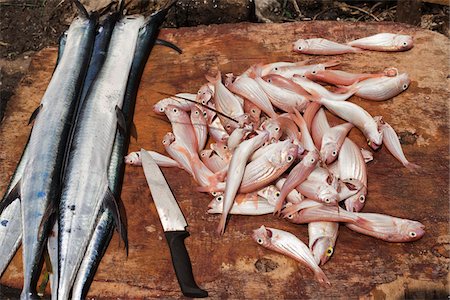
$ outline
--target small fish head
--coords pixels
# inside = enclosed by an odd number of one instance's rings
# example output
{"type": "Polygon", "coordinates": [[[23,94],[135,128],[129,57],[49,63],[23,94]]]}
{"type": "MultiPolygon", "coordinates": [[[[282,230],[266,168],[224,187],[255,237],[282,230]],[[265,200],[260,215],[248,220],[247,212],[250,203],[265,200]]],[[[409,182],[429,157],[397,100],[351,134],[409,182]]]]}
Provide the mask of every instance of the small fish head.
{"type": "Polygon", "coordinates": [[[373,150],[377,150],[381,147],[382,141],[382,133],[381,133],[377,131],[376,133],[374,132],[370,132],[368,138],[368,144],[373,150]]]}
{"type": "Polygon", "coordinates": [[[401,219],[400,221],[401,223],[399,227],[399,231],[400,241],[405,242],[414,241],[420,239],[425,233],[425,229],[424,231],[425,226],[421,223],[413,220],[401,219]]]}
{"type": "Polygon", "coordinates": [[[318,199],[326,204],[332,204],[336,205],[339,199],[339,195],[337,191],[330,185],[324,184],[320,186],[318,193],[318,199]]]}
{"type": "Polygon", "coordinates": [[[408,88],[410,84],[410,80],[408,74],[406,73],[402,73],[395,78],[398,79],[397,84],[398,88],[400,91],[404,91],[408,88]]]}
{"type": "Polygon", "coordinates": [[[128,164],[133,165],[140,160],[139,153],[140,152],[132,152],[126,156],[125,157],[125,163],[128,164]]]}
{"type": "Polygon", "coordinates": [[[164,111],[168,118],[171,122],[189,122],[189,117],[187,113],[176,106],[171,104],[170,104],[166,106],[164,111]]]}
{"type": "Polygon", "coordinates": [[[264,198],[268,201],[268,203],[274,206],[275,206],[280,195],[280,190],[273,185],[271,185],[267,187],[259,191],[258,190],[258,195],[264,198]]]}
{"type": "Polygon", "coordinates": [[[296,52],[302,53],[306,50],[308,49],[308,45],[307,41],[303,39],[298,39],[293,45],[293,51],[296,52]]]}
{"type": "Polygon", "coordinates": [[[320,265],[324,265],[331,257],[334,251],[334,245],[329,237],[323,236],[325,237],[321,237],[314,241],[313,245],[311,247],[312,252],[314,257],[315,257],[316,261],[320,261],[320,265]]]}
{"type": "Polygon", "coordinates": [[[319,151],[315,150],[308,152],[304,157],[302,161],[303,164],[307,167],[312,167],[316,165],[319,161],[320,160],[320,156],[319,151]]]}
{"type": "Polygon", "coordinates": [[[205,105],[209,102],[214,95],[214,93],[211,89],[208,84],[203,84],[205,85],[201,86],[197,93],[196,97],[196,101],[201,103],[205,105]]]}
{"type": "Polygon", "coordinates": [[[368,188],[364,187],[362,189],[352,196],[351,196],[345,200],[345,207],[347,211],[353,212],[357,212],[361,211],[365,204],[366,199],[367,189],[368,188]]]}
{"type": "Polygon", "coordinates": [[[338,156],[338,148],[336,143],[327,143],[323,145],[321,150],[320,153],[321,160],[327,164],[327,165],[330,164],[335,161],[338,156]]]}
{"type": "Polygon", "coordinates": [[[169,98],[166,98],[159,101],[153,106],[153,110],[156,114],[163,115],[165,111],[166,106],[174,103],[174,100],[169,98]]]}
{"type": "Polygon", "coordinates": [[[225,87],[227,87],[227,88],[233,84],[236,79],[236,75],[235,77],[233,73],[227,73],[226,75],[225,73],[225,78],[226,76],[224,83],[225,87]]]}
{"type": "Polygon", "coordinates": [[[405,51],[411,49],[413,46],[413,40],[411,36],[407,35],[396,35],[394,38],[394,44],[397,49],[401,51],[405,51]]]}
{"type": "Polygon", "coordinates": [[[269,140],[275,140],[275,141],[279,140],[282,134],[281,126],[279,122],[277,120],[271,119],[267,119],[266,122],[265,120],[261,126],[261,129],[268,131],[269,135],[269,140]]]}
{"type": "Polygon", "coordinates": [[[208,213],[212,213],[210,214],[217,213],[222,213],[223,209],[223,198],[224,198],[223,194],[218,194],[208,205],[208,209],[209,207],[208,213]]]}
{"type": "Polygon", "coordinates": [[[163,138],[162,143],[165,147],[169,146],[175,141],[175,137],[173,133],[172,132],[168,132],[163,138]]]}
{"type": "Polygon", "coordinates": [[[209,149],[205,149],[200,152],[200,157],[202,160],[205,159],[210,158],[212,156],[213,152],[213,150],[209,149]]]}
{"type": "Polygon", "coordinates": [[[253,237],[254,241],[264,247],[269,247],[271,244],[271,239],[273,234],[271,230],[262,225],[261,227],[255,230],[253,230],[252,239],[253,237]]]}

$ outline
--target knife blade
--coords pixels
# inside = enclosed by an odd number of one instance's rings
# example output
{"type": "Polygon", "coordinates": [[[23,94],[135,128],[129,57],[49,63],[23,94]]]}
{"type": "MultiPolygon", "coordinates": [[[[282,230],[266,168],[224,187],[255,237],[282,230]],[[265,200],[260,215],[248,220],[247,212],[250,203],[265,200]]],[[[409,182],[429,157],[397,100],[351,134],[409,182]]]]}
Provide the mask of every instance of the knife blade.
{"type": "Polygon", "coordinates": [[[163,227],[166,239],[170,248],[171,256],[177,279],[183,294],[188,297],[199,298],[203,298],[209,296],[206,290],[199,288],[195,281],[192,270],[192,266],[184,241],[190,234],[186,229],[187,223],[169,187],[161,170],[151,156],[146,150],[141,149],[142,164],[147,182],[161,222],[163,227]]]}

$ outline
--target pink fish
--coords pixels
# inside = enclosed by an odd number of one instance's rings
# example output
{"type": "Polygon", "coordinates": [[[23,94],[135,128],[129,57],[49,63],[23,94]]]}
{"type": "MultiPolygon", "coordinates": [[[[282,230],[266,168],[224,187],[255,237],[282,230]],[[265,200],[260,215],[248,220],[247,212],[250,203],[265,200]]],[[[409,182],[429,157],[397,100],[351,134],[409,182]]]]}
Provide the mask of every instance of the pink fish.
{"type": "Polygon", "coordinates": [[[361,148],[361,153],[366,163],[366,164],[374,159],[373,157],[373,153],[370,151],[363,148],[361,148]]]}
{"type": "Polygon", "coordinates": [[[198,146],[194,130],[188,113],[182,110],[175,106],[171,105],[167,105],[165,109],[165,113],[171,123],[173,132],[175,136],[177,143],[185,148],[189,153],[193,154],[198,152],[198,146]]]}
{"type": "Polygon", "coordinates": [[[386,215],[370,213],[355,213],[362,217],[366,222],[364,226],[360,226],[356,224],[346,224],[347,227],[354,231],[389,242],[411,242],[420,239],[425,233],[424,228],[425,226],[419,222],[411,220],[403,219],[386,215]]]}
{"type": "Polygon", "coordinates": [[[277,74],[269,74],[261,78],[268,83],[276,86],[279,88],[285,89],[303,96],[306,97],[312,96],[306,90],[296,83],[289,79],[277,74]]]}
{"type": "Polygon", "coordinates": [[[386,147],[393,156],[398,160],[407,168],[411,171],[414,171],[420,168],[420,166],[410,162],[407,160],[403,152],[402,147],[399,141],[399,139],[394,129],[386,122],[381,119],[377,119],[379,120],[379,127],[383,134],[383,142],[386,147]]]}
{"type": "Polygon", "coordinates": [[[233,154],[233,153],[229,148],[226,143],[218,142],[216,143],[212,143],[210,144],[210,148],[216,152],[221,158],[228,162],[231,158],[233,154]]]}
{"type": "Polygon", "coordinates": [[[277,229],[261,226],[260,228],[253,231],[252,237],[257,243],[266,248],[290,257],[307,266],[313,271],[317,280],[321,283],[331,284],[326,276],[317,264],[313,255],[309,249],[304,243],[291,233],[277,229]]]}
{"type": "Polygon", "coordinates": [[[276,63],[271,63],[263,65],[262,68],[262,76],[264,76],[273,72],[277,72],[280,67],[293,66],[300,66],[306,64],[303,62],[274,62],[276,63]]]}
{"type": "Polygon", "coordinates": [[[250,101],[258,107],[270,117],[273,118],[277,116],[273,108],[272,104],[267,96],[264,91],[255,80],[251,78],[246,76],[235,78],[234,82],[228,84],[227,87],[233,92],[245,98],[250,101]]]}
{"type": "Polygon", "coordinates": [[[348,45],[342,44],[321,38],[313,38],[311,39],[305,39],[307,40],[301,39],[297,40],[293,45],[293,51],[300,53],[306,54],[321,55],[333,55],[349,53],[358,53],[362,51],[357,48],[352,47],[348,45]]]}
{"type": "Polygon", "coordinates": [[[205,146],[207,141],[208,135],[207,122],[205,117],[202,112],[198,107],[194,106],[193,106],[191,110],[190,118],[194,131],[197,143],[197,148],[200,152],[205,146]]]}
{"type": "Polygon", "coordinates": [[[200,158],[205,165],[213,172],[216,173],[228,168],[228,161],[227,161],[223,159],[216,153],[213,150],[207,149],[200,151],[200,158]]]}
{"type": "Polygon", "coordinates": [[[240,128],[236,128],[230,135],[227,141],[228,149],[229,147],[230,151],[234,151],[234,150],[239,144],[241,142],[253,131],[253,126],[251,125],[245,125],[244,127],[240,128]]]}
{"type": "Polygon", "coordinates": [[[209,83],[202,85],[198,91],[196,97],[196,101],[201,103],[205,105],[213,98],[214,94],[214,87],[211,83],[207,84],[209,83]]]}
{"type": "Polygon", "coordinates": [[[317,201],[321,201],[328,204],[337,204],[339,197],[338,191],[336,189],[338,186],[333,178],[330,178],[330,173],[325,169],[320,167],[316,167],[309,175],[306,180],[299,184],[296,188],[301,194],[307,198],[312,199],[317,201]]]}
{"type": "Polygon", "coordinates": [[[385,74],[359,74],[349,73],[344,71],[338,70],[314,70],[306,73],[305,75],[307,79],[317,82],[318,81],[338,86],[343,85],[347,86],[365,80],[365,79],[382,77],[385,74]]]}
{"type": "MultiPolygon", "coordinates": [[[[268,214],[273,212],[274,206],[270,204],[266,198],[259,196],[255,193],[249,193],[247,194],[238,194],[235,199],[229,214],[236,215],[261,215],[268,214]]],[[[213,214],[219,214],[223,213],[223,205],[224,195],[218,195],[209,203],[208,208],[209,208],[208,213],[213,214]]]]}
{"type": "MultiPolygon", "coordinates": [[[[180,165],[174,160],[166,156],[156,152],[152,151],[147,151],[152,157],[158,165],[158,166],[163,167],[179,167],[180,169],[180,165]]],[[[140,151],[136,151],[138,152],[132,152],[125,156],[125,163],[131,165],[140,166],[142,165],[142,161],[140,153],[140,151]]]]}
{"type": "Polygon", "coordinates": [[[153,107],[153,111],[158,114],[163,115],[167,106],[168,105],[172,105],[177,107],[182,110],[187,111],[189,111],[195,104],[194,102],[188,101],[182,98],[184,98],[189,99],[195,102],[196,96],[195,94],[185,93],[179,93],[172,97],[163,99],[157,102],[153,107]]]}
{"type": "Polygon", "coordinates": [[[356,194],[345,200],[346,210],[359,212],[364,207],[366,199],[367,189],[367,173],[365,161],[358,146],[347,137],[342,145],[337,163],[339,175],[341,179],[356,186],[362,184],[363,186],[356,194]]]}
{"type": "Polygon", "coordinates": [[[255,128],[259,126],[260,125],[260,121],[261,109],[250,101],[246,100],[244,100],[244,111],[249,117],[250,124],[253,124],[255,128]]]}
{"type": "Polygon", "coordinates": [[[356,84],[357,90],[355,95],[364,99],[375,101],[382,101],[390,99],[396,96],[404,91],[409,87],[410,81],[408,74],[404,73],[394,77],[389,77],[385,76],[377,78],[373,78],[362,81],[356,84]]]}
{"type": "Polygon", "coordinates": [[[239,190],[240,193],[247,193],[255,191],[269,184],[281,176],[293,163],[297,155],[297,146],[293,144],[288,140],[282,142],[278,142],[276,146],[248,164],[245,168],[245,170],[239,190]]]}
{"type": "Polygon", "coordinates": [[[328,100],[339,101],[344,101],[351,97],[352,95],[356,93],[358,89],[356,84],[347,88],[347,93],[339,94],[328,91],[325,87],[310,80],[306,78],[299,76],[295,75],[292,79],[293,81],[302,87],[312,95],[311,100],[313,101],[319,97],[315,96],[318,94],[319,96],[328,100]]]}
{"type": "Polygon", "coordinates": [[[312,222],[308,224],[309,247],[318,265],[324,265],[330,258],[334,252],[334,248],[336,240],[338,235],[339,223],[335,222],[312,222]]]}
{"type": "MultiPolygon", "coordinates": [[[[321,107],[321,105],[319,103],[315,102],[311,102],[307,107],[305,111],[303,116],[305,120],[307,127],[308,131],[312,133],[312,124],[316,114],[319,110],[321,107]]],[[[316,143],[316,146],[319,150],[320,148],[320,144],[319,147],[316,143]]],[[[314,142],[315,144],[315,141],[313,137],[314,142]]]]}
{"type": "MultiPolygon", "coordinates": [[[[328,129],[329,131],[330,127],[325,112],[323,108],[320,108],[315,115],[312,121],[311,130],[311,135],[313,139],[315,145],[319,150],[322,146],[322,142],[323,136],[328,129]]],[[[316,105],[321,106],[319,103],[315,103],[316,105]]]]}
{"type": "Polygon", "coordinates": [[[327,164],[331,163],[337,159],[339,151],[345,139],[349,132],[354,126],[350,123],[345,123],[330,128],[324,132],[322,139],[320,152],[321,156],[321,160],[327,164]]]}
{"type": "Polygon", "coordinates": [[[282,134],[281,126],[278,120],[278,118],[269,118],[261,124],[260,129],[263,130],[267,131],[269,134],[269,140],[271,141],[275,141],[279,140],[282,134]]]}
{"type": "Polygon", "coordinates": [[[255,80],[261,87],[267,95],[274,106],[284,111],[289,112],[293,112],[293,107],[300,111],[304,110],[309,102],[308,97],[289,90],[281,88],[266,81],[261,78],[261,66],[255,65],[253,71],[249,76],[255,80]]]}
{"type": "Polygon", "coordinates": [[[379,131],[376,123],[371,115],[365,110],[359,106],[351,102],[345,101],[335,101],[326,99],[322,97],[317,102],[325,106],[329,110],[346,121],[351,123],[361,130],[368,140],[372,149],[377,150],[381,146],[382,140],[382,135],[379,131]]]}
{"type": "Polygon", "coordinates": [[[229,137],[229,135],[225,129],[217,116],[216,116],[210,121],[212,122],[208,122],[208,131],[213,140],[217,142],[226,143],[229,137]]]}
{"type": "MultiPolygon", "coordinates": [[[[296,204],[300,203],[303,199],[304,198],[302,194],[301,194],[295,189],[293,189],[287,196],[286,198],[288,203],[292,204],[296,204]]],[[[282,177],[276,181],[275,185],[278,190],[282,190],[281,189],[286,180],[286,178],[282,177]]],[[[278,199],[281,193],[278,191],[276,195],[276,200],[278,199]]],[[[276,204],[276,202],[274,202],[274,207],[276,204]]]]}
{"type": "Polygon", "coordinates": [[[405,51],[411,49],[413,46],[413,40],[411,36],[407,35],[388,33],[380,33],[371,36],[355,40],[348,43],[348,45],[364,49],[378,51],[405,51]]]}
{"type": "Polygon", "coordinates": [[[192,176],[195,176],[191,165],[190,153],[184,148],[176,142],[175,136],[172,132],[168,132],[163,138],[162,142],[164,146],[167,153],[185,170],[192,176]]]}
{"type": "Polygon", "coordinates": [[[224,209],[216,232],[223,235],[225,228],[227,216],[230,211],[236,195],[239,189],[244,173],[246,164],[252,153],[266,142],[267,142],[269,135],[267,132],[262,132],[254,137],[241,143],[236,149],[230,161],[226,183],[224,197],[224,209]]]}
{"type": "MultiPolygon", "coordinates": [[[[280,75],[285,78],[288,79],[292,78],[294,75],[303,76],[307,73],[305,72],[310,72],[316,70],[324,70],[329,67],[333,67],[334,66],[339,65],[339,62],[334,61],[330,61],[330,62],[321,63],[317,64],[303,65],[285,66],[280,67],[276,70],[274,70],[267,75],[276,75],[274,74],[280,75]]],[[[266,77],[265,75],[264,80],[266,77]]]]}

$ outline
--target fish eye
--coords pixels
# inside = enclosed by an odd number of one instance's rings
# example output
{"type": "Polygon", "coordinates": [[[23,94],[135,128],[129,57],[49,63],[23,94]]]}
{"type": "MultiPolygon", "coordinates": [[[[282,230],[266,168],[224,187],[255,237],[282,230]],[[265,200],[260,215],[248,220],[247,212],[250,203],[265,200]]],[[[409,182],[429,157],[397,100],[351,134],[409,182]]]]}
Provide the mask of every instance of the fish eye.
{"type": "Polygon", "coordinates": [[[216,198],[218,202],[221,202],[223,200],[223,196],[219,196],[216,198]]]}
{"type": "Polygon", "coordinates": [[[327,198],[323,201],[326,203],[330,203],[332,201],[328,198],[327,198]]]}
{"type": "Polygon", "coordinates": [[[407,42],[403,42],[403,46],[407,46],[407,42]]]}
{"type": "Polygon", "coordinates": [[[257,241],[258,244],[263,244],[263,240],[260,238],[258,238],[257,241]]]}
{"type": "Polygon", "coordinates": [[[195,115],[199,115],[199,112],[197,111],[195,111],[195,115]]]}
{"type": "Polygon", "coordinates": [[[231,128],[231,125],[226,125],[226,128],[229,129],[231,128]]]}
{"type": "Polygon", "coordinates": [[[224,150],[227,150],[228,148],[225,144],[223,147],[224,150]]]}
{"type": "Polygon", "coordinates": [[[177,108],[173,108],[173,112],[176,113],[178,112],[178,109],[177,108]]]}
{"type": "Polygon", "coordinates": [[[244,119],[248,119],[248,115],[244,115],[244,119]]]}
{"type": "Polygon", "coordinates": [[[365,201],[365,196],[363,195],[362,194],[359,198],[359,202],[364,203],[365,201]]]}
{"type": "Polygon", "coordinates": [[[164,112],[164,108],[162,107],[160,107],[159,110],[160,112],[164,112]]]}
{"type": "Polygon", "coordinates": [[[314,163],[315,161],[315,159],[313,158],[311,158],[311,162],[314,163]]]}
{"type": "Polygon", "coordinates": [[[407,84],[403,84],[402,88],[404,89],[402,90],[406,90],[408,87],[408,85],[407,84]]]}
{"type": "Polygon", "coordinates": [[[333,157],[337,155],[337,151],[335,149],[332,153],[332,155],[333,157]]]}
{"type": "Polygon", "coordinates": [[[327,248],[326,253],[326,254],[329,258],[333,253],[333,247],[329,246],[331,247],[327,248]]]}
{"type": "Polygon", "coordinates": [[[278,131],[279,131],[279,127],[277,127],[273,130],[278,131]]]}
{"type": "Polygon", "coordinates": [[[254,109],[253,109],[250,111],[254,114],[256,114],[256,110],[254,109]]]}
{"type": "Polygon", "coordinates": [[[417,235],[414,231],[410,231],[412,232],[409,232],[409,236],[413,238],[417,236],[417,235]]]}
{"type": "Polygon", "coordinates": [[[298,50],[302,50],[302,46],[298,46],[298,50]]]}
{"type": "Polygon", "coordinates": [[[315,70],[314,70],[310,73],[315,74],[318,72],[315,70]]]}
{"type": "Polygon", "coordinates": [[[278,191],[276,193],[275,191],[275,196],[278,197],[282,194],[278,191]]]}
{"type": "Polygon", "coordinates": [[[204,111],[203,114],[206,118],[207,114],[206,111],[205,113],[204,111]]]}
{"type": "Polygon", "coordinates": [[[287,217],[289,218],[287,219],[293,219],[293,215],[291,214],[290,213],[287,217]]]}
{"type": "Polygon", "coordinates": [[[267,82],[270,83],[273,81],[270,79],[268,79],[267,82]]]}
{"type": "Polygon", "coordinates": [[[199,89],[198,94],[201,94],[203,92],[200,90],[199,89]]]}
{"type": "Polygon", "coordinates": [[[277,71],[278,71],[278,67],[275,67],[274,70],[277,71]]]}
{"type": "Polygon", "coordinates": [[[292,155],[288,155],[290,156],[287,156],[287,161],[289,162],[293,160],[293,156],[292,155]]]}

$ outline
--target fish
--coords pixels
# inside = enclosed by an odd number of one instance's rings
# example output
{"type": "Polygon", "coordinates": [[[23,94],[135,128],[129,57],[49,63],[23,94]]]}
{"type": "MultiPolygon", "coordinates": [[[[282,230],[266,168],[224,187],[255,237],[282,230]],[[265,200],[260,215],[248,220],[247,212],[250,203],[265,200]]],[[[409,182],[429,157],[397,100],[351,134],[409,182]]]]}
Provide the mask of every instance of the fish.
{"type": "MultiPolygon", "coordinates": [[[[313,64],[305,65],[307,64],[288,66],[282,66],[276,69],[275,71],[275,69],[268,74],[263,77],[263,79],[270,78],[269,75],[277,75],[283,77],[287,79],[291,79],[294,75],[303,76],[308,72],[314,71],[317,70],[324,70],[329,67],[333,67],[339,65],[340,63],[336,61],[329,61],[331,62],[326,62],[317,64],[313,64]]],[[[276,84],[275,82],[272,83],[276,84]]]]}
{"type": "Polygon", "coordinates": [[[236,128],[230,135],[227,141],[227,145],[230,150],[231,151],[235,151],[234,150],[239,144],[242,141],[253,131],[253,127],[250,123],[250,125],[245,125],[244,127],[240,128],[236,128]]]}
{"type": "Polygon", "coordinates": [[[268,227],[262,226],[258,229],[254,230],[252,236],[253,240],[262,246],[268,249],[288,256],[305,265],[312,270],[318,282],[330,285],[331,284],[327,277],[318,265],[313,255],[307,246],[299,239],[294,235],[286,231],[268,227]]]}
{"type": "MultiPolygon", "coordinates": [[[[116,130],[126,130],[126,126],[123,113],[121,109],[126,90],[127,82],[133,59],[140,28],[146,24],[143,16],[126,16],[119,20],[114,28],[105,62],[92,85],[91,89],[81,108],[76,125],[65,178],[60,199],[59,228],[59,256],[60,262],[58,294],[62,299],[68,299],[77,271],[96,225],[97,217],[103,205],[113,209],[117,209],[117,199],[109,188],[108,177],[109,160],[111,156],[103,154],[112,152],[116,130]]],[[[115,219],[123,239],[126,240],[121,217],[117,215],[115,219]]]]}
{"type": "Polygon", "coordinates": [[[217,234],[223,235],[225,228],[227,216],[230,211],[244,175],[245,168],[247,161],[255,150],[263,145],[268,140],[269,136],[268,132],[263,131],[256,136],[248,140],[243,141],[235,150],[230,162],[226,183],[224,195],[224,208],[217,230],[217,234]]]}
{"type": "Polygon", "coordinates": [[[260,129],[261,130],[267,131],[269,134],[269,140],[272,141],[278,141],[281,137],[282,134],[281,125],[278,120],[278,118],[268,118],[261,124],[260,129]]]}
{"type": "Polygon", "coordinates": [[[200,154],[200,158],[207,168],[211,170],[212,172],[216,173],[228,168],[228,162],[230,162],[223,159],[216,153],[213,150],[209,149],[204,149],[206,150],[202,150],[200,154]]]}
{"type": "Polygon", "coordinates": [[[196,95],[195,94],[187,93],[179,93],[174,96],[167,98],[165,98],[159,101],[153,106],[153,110],[156,114],[163,115],[164,115],[167,105],[172,105],[177,107],[182,110],[186,111],[190,111],[195,104],[195,103],[187,100],[185,99],[189,99],[193,101],[197,100],[196,99],[196,95]]]}
{"type": "Polygon", "coordinates": [[[361,49],[355,48],[349,45],[342,44],[325,39],[321,38],[314,38],[310,39],[300,39],[296,41],[293,45],[293,51],[299,53],[305,54],[322,55],[333,55],[349,53],[359,53],[363,51],[361,49]]]}
{"type": "Polygon", "coordinates": [[[222,124],[219,118],[217,116],[213,118],[211,122],[208,122],[208,131],[214,141],[219,142],[225,142],[229,139],[229,135],[222,124]]]}
{"type": "MultiPolygon", "coordinates": [[[[147,151],[152,157],[158,165],[158,166],[163,167],[179,167],[180,169],[180,166],[176,161],[171,158],[161,154],[154,151],[147,151]]],[[[140,151],[135,151],[137,152],[132,152],[125,156],[124,160],[126,164],[137,166],[141,166],[142,164],[142,160],[140,155],[140,151]]]]}
{"type": "Polygon", "coordinates": [[[212,83],[207,83],[203,85],[202,85],[198,91],[196,96],[195,101],[200,102],[205,105],[214,97],[214,89],[215,91],[214,85],[210,84],[212,83]]]}
{"type": "Polygon", "coordinates": [[[389,77],[385,76],[377,78],[373,78],[362,81],[356,84],[357,91],[356,91],[355,95],[359,97],[367,100],[378,101],[384,101],[392,98],[396,96],[409,88],[410,81],[409,77],[407,73],[403,73],[393,77],[389,77]]]}
{"type": "Polygon", "coordinates": [[[172,105],[167,105],[165,109],[165,113],[168,118],[171,122],[173,134],[174,134],[178,144],[186,149],[191,155],[195,155],[199,150],[195,131],[192,123],[188,113],[172,105]]]}
{"type": "Polygon", "coordinates": [[[373,74],[359,74],[351,73],[339,70],[314,70],[305,73],[305,77],[310,80],[317,82],[318,81],[330,84],[337,86],[343,85],[348,86],[366,79],[373,78],[377,78],[382,77],[385,73],[373,74]]]}
{"type": "Polygon", "coordinates": [[[172,158],[178,163],[180,167],[189,173],[196,180],[191,162],[191,155],[182,145],[178,144],[174,135],[172,132],[169,132],[164,135],[162,142],[164,146],[166,151],[170,156],[172,158]]]}
{"type": "Polygon", "coordinates": [[[296,187],[296,188],[299,193],[307,198],[312,199],[317,201],[321,201],[328,204],[336,204],[339,200],[339,194],[334,183],[334,178],[330,178],[330,173],[326,169],[319,167],[315,167],[314,169],[304,181],[296,187]]]}
{"type": "MultiPolygon", "coordinates": [[[[220,71],[218,71],[215,77],[207,76],[205,77],[210,83],[214,85],[215,92],[214,93],[214,101],[215,107],[219,112],[232,118],[244,118],[244,113],[243,106],[238,98],[222,83],[222,79],[220,71]]],[[[231,129],[239,127],[239,124],[231,121],[225,118],[221,115],[218,116],[227,132],[230,133],[231,129]]]]}
{"type": "Polygon", "coordinates": [[[250,124],[254,124],[254,127],[258,127],[260,124],[261,109],[250,101],[246,100],[244,100],[244,111],[249,117],[250,124]]]}
{"type": "Polygon", "coordinates": [[[414,45],[412,37],[408,35],[388,33],[379,33],[368,37],[362,38],[346,43],[351,46],[356,47],[363,49],[377,51],[386,51],[390,52],[394,51],[406,51],[411,49],[414,45]]]}
{"type": "Polygon", "coordinates": [[[86,74],[88,64],[94,42],[97,19],[95,15],[89,15],[84,8],[72,22],[67,32],[67,40],[50,82],[38,108],[29,120],[34,122],[33,128],[26,147],[26,159],[22,176],[0,204],[0,215],[15,199],[20,198],[22,221],[24,281],[21,299],[27,299],[36,297],[36,286],[41,270],[43,253],[47,240],[49,230],[53,227],[52,211],[54,211],[60,191],[60,182],[63,174],[64,150],[70,136],[70,129],[79,99],[82,83],[86,74]]]}
{"type": "Polygon", "coordinates": [[[339,223],[335,222],[312,222],[308,224],[309,247],[318,265],[324,265],[331,257],[334,252],[334,248],[336,241],[338,235],[339,223]]]}
{"type": "Polygon", "coordinates": [[[361,148],[361,153],[366,163],[367,163],[373,160],[374,159],[373,157],[373,153],[370,151],[363,148],[361,148]]]}
{"type": "Polygon", "coordinates": [[[372,116],[365,110],[361,107],[351,102],[345,101],[337,101],[329,100],[322,97],[318,100],[313,100],[325,106],[329,110],[336,115],[345,120],[351,123],[356,127],[361,130],[368,140],[369,145],[373,150],[377,150],[381,146],[382,142],[382,134],[378,131],[378,127],[372,116]]]}
{"type": "Polygon", "coordinates": [[[319,103],[314,102],[319,108],[317,112],[314,116],[311,123],[311,127],[310,130],[313,141],[315,145],[318,149],[321,149],[323,136],[327,130],[328,130],[332,127],[329,124],[324,110],[319,103]]]}
{"type": "Polygon", "coordinates": [[[356,84],[347,88],[346,87],[347,93],[339,94],[328,91],[325,87],[310,80],[306,78],[300,76],[294,75],[292,80],[303,88],[308,92],[313,95],[311,98],[318,99],[317,94],[324,98],[328,100],[337,101],[344,101],[351,97],[352,95],[356,93],[358,89],[356,84]]]}
{"type": "Polygon", "coordinates": [[[191,110],[190,118],[192,125],[194,129],[195,136],[197,143],[197,147],[198,151],[200,151],[204,149],[208,138],[207,121],[202,112],[198,107],[194,106],[191,110]]]}
{"type": "Polygon", "coordinates": [[[243,77],[239,77],[234,80],[227,85],[227,88],[234,93],[239,95],[250,101],[259,108],[271,118],[275,118],[277,115],[268,97],[264,91],[257,82],[253,79],[247,76],[243,77]]]}
{"type": "MultiPolygon", "coordinates": [[[[246,194],[238,194],[235,199],[231,208],[229,214],[240,215],[260,215],[269,214],[273,212],[274,206],[270,204],[266,198],[260,196],[255,193],[250,193],[246,194]]],[[[224,195],[218,195],[209,203],[208,208],[208,213],[213,214],[219,214],[223,213],[223,203],[224,195]]]]}
{"type": "Polygon", "coordinates": [[[341,147],[346,137],[350,131],[354,126],[353,124],[349,123],[342,123],[344,124],[337,125],[326,130],[322,138],[321,146],[320,150],[321,160],[327,164],[334,162],[337,158],[341,147]]]}
{"type": "Polygon", "coordinates": [[[386,122],[380,118],[378,120],[380,130],[383,134],[383,143],[391,154],[406,167],[409,171],[416,171],[421,168],[419,165],[409,162],[403,152],[398,136],[393,128],[386,122]]]}
{"type": "Polygon", "coordinates": [[[296,93],[287,89],[281,88],[266,81],[261,78],[262,75],[261,66],[255,65],[253,71],[249,76],[254,79],[260,86],[266,94],[273,105],[278,108],[284,111],[289,112],[293,112],[293,107],[300,111],[304,110],[309,102],[308,97],[301,94],[296,93]]]}
{"type": "Polygon", "coordinates": [[[276,63],[271,63],[263,65],[262,64],[261,70],[262,68],[262,76],[269,74],[274,71],[276,72],[281,67],[291,66],[295,66],[304,65],[304,62],[274,62],[276,63]]]}
{"type": "Polygon", "coordinates": [[[367,193],[367,185],[368,181],[366,165],[363,157],[358,146],[350,139],[346,138],[343,143],[340,152],[337,162],[337,165],[340,179],[355,186],[363,185],[361,188],[355,195],[351,196],[345,200],[345,206],[348,211],[360,212],[365,205],[367,193]]]}
{"type": "Polygon", "coordinates": [[[239,191],[241,193],[247,193],[255,191],[269,184],[275,180],[289,168],[297,157],[297,146],[293,144],[288,140],[276,143],[277,147],[273,147],[270,151],[267,151],[256,159],[246,165],[239,191]]]}
{"type": "MultiPolygon", "coordinates": [[[[286,198],[288,203],[295,204],[296,204],[300,203],[303,199],[304,198],[302,194],[301,194],[295,189],[293,189],[287,196],[286,198]]],[[[283,185],[286,180],[286,178],[282,177],[276,181],[275,185],[278,190],[281,190],[281,189],[283,185]]],[[[277,200],[281,193],[278,191],[277,191],[275,195],[277,200]]],[[[276,201],[273,205],[275,206],[276,201]]]]}

